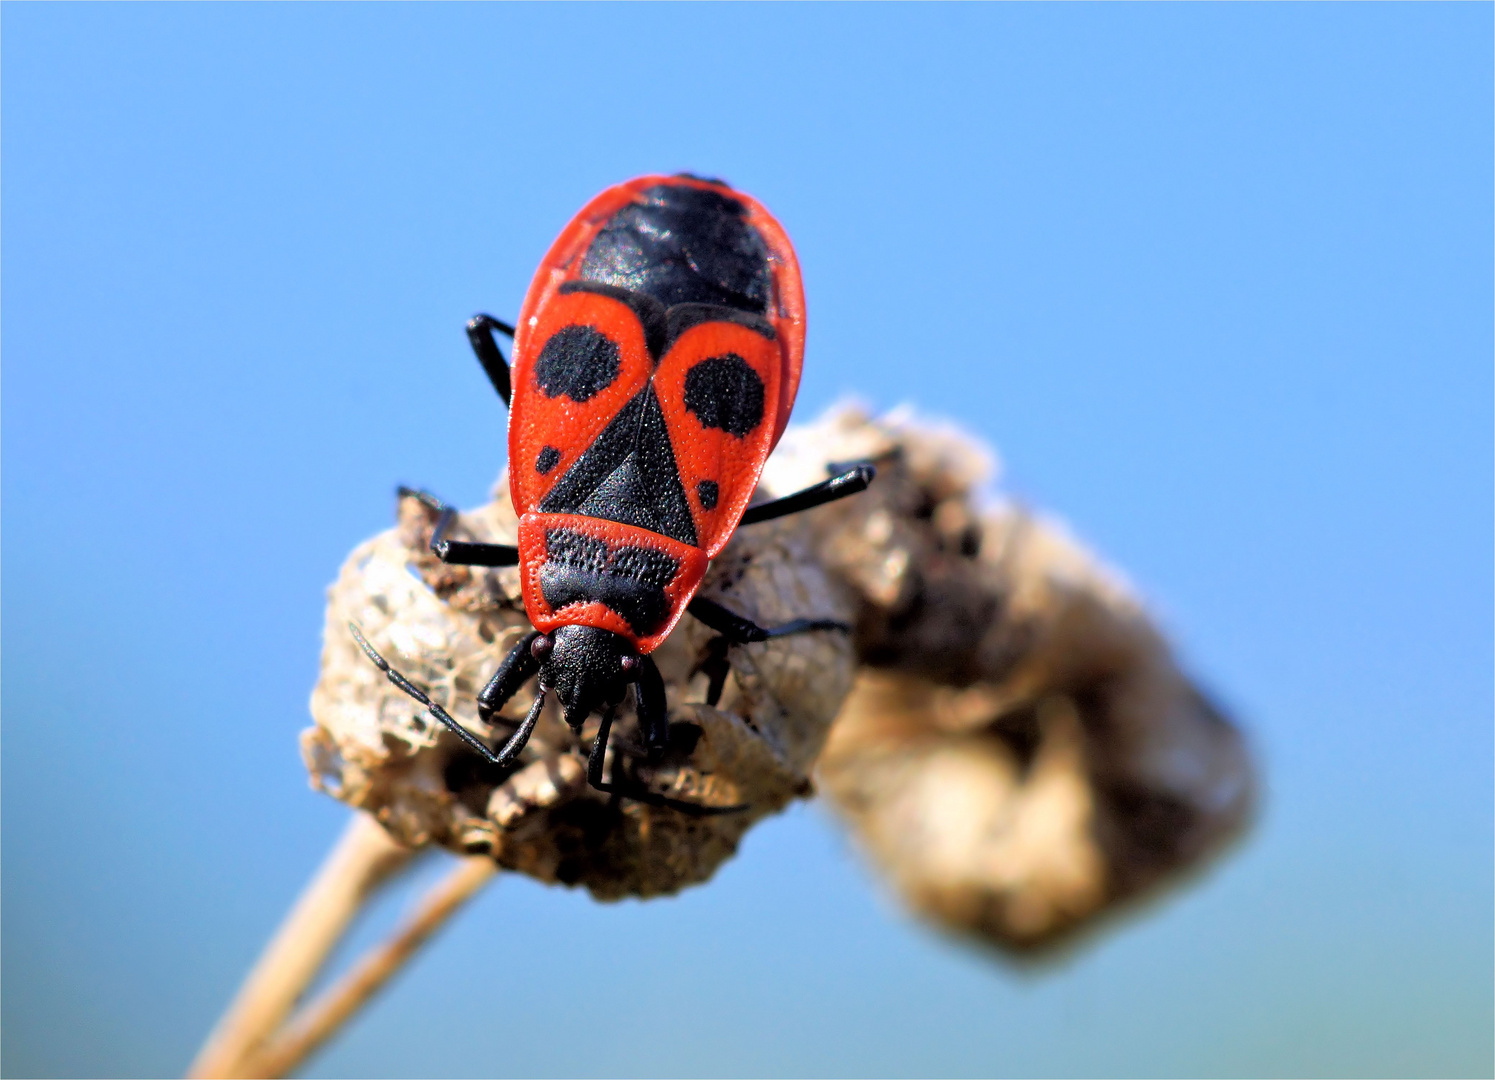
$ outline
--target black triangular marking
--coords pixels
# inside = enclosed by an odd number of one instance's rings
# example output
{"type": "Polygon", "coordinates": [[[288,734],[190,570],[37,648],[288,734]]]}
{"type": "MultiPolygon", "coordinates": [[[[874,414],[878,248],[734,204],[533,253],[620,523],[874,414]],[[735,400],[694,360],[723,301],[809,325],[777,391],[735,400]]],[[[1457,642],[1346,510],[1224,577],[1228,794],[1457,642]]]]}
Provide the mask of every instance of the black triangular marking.
{"type": "Polygon", "coordinates": [[[543,512],[580,514],[635,526],[665,535],[692,546],[700,546],[661,408],[651,383],[629,401],[545,497],[538,508],[543,512]]]}

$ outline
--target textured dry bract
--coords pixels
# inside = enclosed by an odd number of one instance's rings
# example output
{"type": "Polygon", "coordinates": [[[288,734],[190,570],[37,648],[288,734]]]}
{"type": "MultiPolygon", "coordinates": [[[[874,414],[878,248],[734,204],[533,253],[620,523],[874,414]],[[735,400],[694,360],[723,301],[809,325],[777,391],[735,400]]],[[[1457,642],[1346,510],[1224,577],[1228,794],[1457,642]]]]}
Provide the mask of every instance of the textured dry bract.
{"type": "Polygon", "coordinates": [[[857,648],[864,666],[819,763],[821,785],[872,858],[911,906],[946,927],[1010,946],[1040,945],[1195,863],[1240,829],[1251,807],[1253,773],[1241,736],[1180,672],[1165,642],[1125,585],[1054,523],[1010,504],[983,505],[979,495],[996,467],[991,454],[967,436],[901,412],[878,421],[847,407],[787,436],[764,478],[776,491],[790,490],[823,474],[825,460],[873,459],[880,467],[871,491],[818,512],[810,519],[826,568],[858,597],[857,648]]]}
{"type": "MultiPolygon", "coordinates": [[[[655,767],[640,756],[631,706],[620,714],[609,762],[615,778],[708,807],[749,806],[746,812],[703,817],[606,796],[585,784],[583,750],[549,705],[517,771],[501,776],[386,682],[358,651],[345,625],[354,620],[386,658],[482,737],[499,740],[513,728],[483,729],[473,699],[511,645],[528,630],[515,571],[445,567],[427,552],[433,514],[414,498],[401,501],[399,527],[357,548],[331,591],[322,672],[303,749],[316,786],[377,816],[404,843],[490,853],[500,864],[547,880],[584,885],[600,898],[667,893],[709,877],[755,821],[810,791],[812,771],[867,853],[911,907],[944,926],[1019,948],[1057,940],[1120,901],[1158,885],[1220,847],[1247,819],[1254,785],[1243,739],[1179,670],[1165,642],[1127,586],[1052,521],[982,496],[996,466],[992,454],[960,432],[900,412],[877,420],[846,406],[811,425],[790,429],[764,473],[764,492],[784,494],[824,479],[833,464],[872,459],[880,472],[870,491],[803,515],[741,530],[713,565],[701,593],[767,626],[803,616],[853,622],[854,635],[820,632],[730,650],[732,673],[717,709],[704,704],[708,679],[701,669],[714,634],[687,615],[656,656],[667,686],[673,727],[668,755],[655,767]]],[[[491,504],[461,516],[458,537],[513,543],[516,523],[504,489],[491,504]]],[[[533,683],[504,713],[516,724],[534,695],[533,683]]]]}
{"type": "MultiPolygon", "coordinates": [[[[755,821],[812,790],[807,777],[853,680],[855,661],[846,633],[819,632],[730,649],[732,670],[717,708],[704,704],[709,677],[699,670],[714,634],[687,615],[655,657],[666,684],[672,722],[670,746],[662,761],[650,764],[640,751],[631,695],[613,727],[608,766],[612,778],[671,798],[714,808],[746,806],[748,810],[705,817],[602,794],[586,785],[584,756],[598,720],[589,721],[580,746],[561,718],[552,696],[516,772],[500,773],[433,720],[419,704],[394,688],[358,649],[346,625],[354,621],[387,660],[493,746],[517,726],[538,690],[533,679],[503,710],[511,725],[486,729],[477,719],[475,697],[511,646],[531,628],[523,611],[517,570],[450,567],[427,551],[435,515],[417,499],[401,499],[399,526],[356,548],[330,591],[321,677],[311,700],[316,725],[303,734],[303,752],[316,787],[376,816],[395,837],[412,846],[436,843],[462,853],[490,852],[501,865],[550,881],[584,885],[601,898],[667,893],[708,878],[755,821]]],[[[715,561],[700,592],[768,626],[803,616],[849,619],[851,604],[820,566],[806,521],[793,519],[743,530],[715,561]]],[[[491,504],[461,515],[455,537],[512,544],[517,522],[502,486],[491,504]]]]}

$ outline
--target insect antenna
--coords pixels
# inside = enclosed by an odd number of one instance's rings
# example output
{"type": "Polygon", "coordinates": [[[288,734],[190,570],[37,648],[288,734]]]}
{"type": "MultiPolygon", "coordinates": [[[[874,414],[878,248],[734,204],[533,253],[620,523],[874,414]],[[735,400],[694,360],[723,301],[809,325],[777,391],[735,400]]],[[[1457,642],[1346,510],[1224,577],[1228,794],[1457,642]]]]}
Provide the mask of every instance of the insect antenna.
{"type": "MultiPolygon", "coordinates": [[[[427,708],[431,715],[492,764],[503,766],[513,759],[497,755],[480,739],[463,727],[441,706],[432,700],[397,670],[391,667],[366,639],[354,623],[349,622],[349,628],[362,651],[385,675],[392,684],[427,708]]],[[[522,732],[526,740],[543,704],[544,691],[527,717],[525,723],[505,747],[506,752],[522,732]]]]}

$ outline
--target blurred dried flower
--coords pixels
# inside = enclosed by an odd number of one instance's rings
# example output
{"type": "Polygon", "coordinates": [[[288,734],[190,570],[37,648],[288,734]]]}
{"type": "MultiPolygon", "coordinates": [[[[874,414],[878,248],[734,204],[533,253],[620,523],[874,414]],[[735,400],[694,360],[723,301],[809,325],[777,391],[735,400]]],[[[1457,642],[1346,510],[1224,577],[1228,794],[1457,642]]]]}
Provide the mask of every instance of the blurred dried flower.
{"type": "Polygon", "coordinates": [[[821,785],[871,857],[911,907],[946,927],[1004,945],[1028,947],[1051,942],[1122,900],[1178,875],[1234,835],[1248,818],[1255,784],[1242,736],[1179,670],[1164,640],[1124,584],[1054,523],[1009,504],[981,505],[980,490],[995,469],[991,454],[967,436],[900,411],[878,421],[845,406],[812,425],[791,429],[765,474],[766,487],[781,493],[823,475],[825,460],[878,460],[879,480],[865,495],[808,514],[824,566],[857,597],[857,650],[864,666],[817,767],[821,785]]]}
{"type": "MultiPolygon", "coordinates": [[[[1243,737],[1180,671],[1163,639],[1125,584],[1052,521],[980,494],[996,470],[992,454],[964,434],[899,411],[878,420],[845,405],[813,424],[790,429],[763,474],[763,489],[780,495],[822,480],[841,463],[875,460],[880,476],[866,494],[738,534],[714,562],[700,592],[765,625],[811,616],[853,622],[854,634],[819,632],[729,649],[731,672],[717,708],[705,704],[716,635],[688,617],[654,655],[665,680],[672,722],[666,756],[652,764],[638,750],[636,717],[628,706],[615,725],[608,766],[633,786],[703,806],[746,809],[707,817],[604,795],[585,783],[584,749],[596,729],[595,717],[578,742],[550,703],[515,768],[495,769],[388,683],[358,650],[346,624],[354,621],[387,658],[474,732],[500,737],[477,720],[475,695],[511,645],[528,630],[516,570],[444,566],[427,550],[436,515],[417,498],[400,500],[398,526],[356,548],[330,591],[322,666],[302,747],[313,785],[378,820],[355,819],[198,1056],[193,1076],[283,1075],[324,1042],[501,866],[612,898],[661,895],[708,879],[755,821],[812,792],[812,771],[870,858],[912,909],[947,929],[1022,950],[1062,941],[1126,899],[1181,877],[1245,826],[1256,785],[1243,737]],[[285,1017],[370,890],[413,850],[434,844],[468,856],[396,933],[318,998],[285,1017]]],[[[503,483],[490,504],[460,516],[457,537],[512,544],[517,524],[503,483]]],[[[517,725],[528,698],[521,692],[501,719],[517,725]]]]}
{"type": "MultiPolygon", "coordinates": [[[[845,633],[819,632],[730,649],[731,674],[717,708],[705,704],[708,677],[701,669],[715,634],[688,616],[654,656],[665,679],[672,720],[670,746],[662,762],[649,763],[639,751],[632,705],[621,710],[611,738],[610,766],[653,792],[711,807],[748,806],[746,811],[703,817],[602,794],[586,785],[584,753],[598,721],[593,717],[580,748],[551,700],[516,770],[503,774],[469,750],[384,679],[358,650],[346,627],[353,620],[388,659],[474,732],[494,737],[477,719],[475,696],[513,642],[528,630],[516,570],[444,566],[427,551],[435,514],[417,499],[401,499],[399,526],[356,548],[330,591],[321,677],[311,700],[316,725],[303,734],[303,752],[315,786],[373,815],[407,845],[439,844],[461,854],[490,853],[500,865],[552,882],[584,885],[600,899],[665,894],[709,878],[755,821],[811,791],[809,773],[854,678],[854,654],[845,633]]],[[[805,616],[850,619],[849,599],[819,565],[805,521],[792,519],[742,530],[713,564],[701,592],[766,625],[805,616]]],[[[457,536],[512,544],[517,524],[503,483],[492,503],[460,516],[457,536]]],[[[519,694],[503,714],[517,724],[533,695],[519,694]]]]}
{"type": "MultiPolygon", "coordinates": [[[[330,592],[323,665],[302,747],[316,787],[375,815],[402,843],[493,855],[500,865],[550,881],[584,885],[600,898],[667,893],[708,878],[755,821],[809,792],[812,767],[864,847],[912,907],[944,925],[1015,946],[1039,945],[1192,864],[1241,827],[1251,806],[1251,764],[1239,734],[1179,671],[1164,641],[1125,585],[1055,524],[1010,504],[982,505],[980,493],[996,468],[991,454],[964,434],[900,412],[878,420],[844,406],[814,424],[790,429],[764,475],[764,488],[781,494],[824,478],[829,464],[866,459],[879,463],[879,479],[866,494],[770,525],[743,529],[714,564],[702,592],[765,624],[808,615],[854,620],[854,642],[837,633],[816,633],[731,649],[732,677],[717,709],[704,704],[711,631],[687,617],[657,654],[674,720],[669,754],[655,765],[636,752],[635,719],[624,711],[610,753],[622,773],[653,791],[715,808],[746,804],[748,811],[703,817],[602,795],[586,786],[583,752],[551,704],[517,769],[502,774],[466,749],[368,665],[345,628],[354,620],[389,659],[474,731],[493,737],[477,720],[474,697],[507,648],[527,630],[516,571],[444,566],[426,550],[435,514],[415,498],[401,500],[399,526],[356,549],[330,592]]],[[[490,504],[460,517],[461,536],[511,543],[516,523],[503,484],[490,504]]],[[[521,693],[505,715],[516,724],[528,701],[521,693]]]]}

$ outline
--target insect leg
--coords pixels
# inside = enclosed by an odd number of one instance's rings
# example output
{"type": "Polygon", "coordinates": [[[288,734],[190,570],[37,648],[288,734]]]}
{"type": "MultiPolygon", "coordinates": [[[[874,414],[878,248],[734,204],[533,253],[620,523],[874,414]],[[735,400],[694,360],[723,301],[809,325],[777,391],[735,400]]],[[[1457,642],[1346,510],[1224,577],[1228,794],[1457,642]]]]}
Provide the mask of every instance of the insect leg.
{"type": "Polygon", "coordinates": [[[715,630],[732,644],[744,644],[815,631],[837,631],[849,633],[852,627],[838,620],[816,619],[799,619],[771,628],[765,628],[709,599],[698,596],[690,600],[687,611],[711,629],[715,630]]]}
{"type": "Polygon", "coordinates": [[[499,397],[503,398],[505,407],[509,404],[509,366],[504,359],[504,354],[498,351],[498,343],[492,335],[495,330],[513,340],[514,328],[505,322],[501,322],[492,316],[479,314],[467,320],[467,340],[472,343],[472,351],[478,354],[478,359],[499,397]]]}
{"type": "Polygon", "coordinates": [[[446,564],[492,567],[518,566],[519,558],[518,548],[508,545],[447,540],[445,536],[455,522],[457,511],[427,491],[402,486],[397,490],[400,497],[415,497],[439,514],[430,544],[430,550],[446,564]]]}
{"type": "Polygon", "coordinates": [[[728,650],[731,642],[725,637],[719,635],[714,637],[708,642],[704,658],[698,664],[692,675],[698,672],[705,673],[709,680],[705,704],[714,707],[718,705],[725,687],[725,681],[731,669],[728,657],[728,650]]]}
{"type": "Polygon", "coordinates": [[[668,741],[668,707],[663,680],[651,656],[642,656],[636,688],[637,714],[645,744],[652,758],[663,751],[668,741]]]}
{"type": "Polygon", "coordinates": [[[539,669],[539,663],[531,651],[532,644],[540,635],[538,631],[534,631],[519,640],[506,656],[488,683],[477,697],[479,716],[485,724],[494,723],[492,715],[502,708],[527,680],[534,676],[539,669]]]}
{"type": "Polygon", "coordinates": [[[495,764],[505,766],[511,763],[523,750],[533,732],[545,702],[546,690],[542,687],[525,718],[493,759],[495,764]]]}
{"type": "Polygon", "coordinates": [[[790,495],[748,508],[738,524],[744,526],[775,519],[822,505],[865,490],[871,483],[877,471],[871,463],[860,463],[829,479],[790,495]]]}
{"type": "Polygon", "coordinates": [[[738,812],[748,809],[747,805],[726,807],[707,807],[699,804],[668,798],[640,788],[627,787],[604,781],[603,774],[608,740],[615,710],[609,709],[602,714],[601,723],[589,754],[587,774],[589,784],[596,790],[632,799],[645,804],[675,809],[689,815],[703,817],[738,812]]]}
{"type": "MultiPolygon", "coordinates": [[[[432,716],[448,728],[472,749],[494,765],[503,765],[512,759],[496,755],[483,741],[463,727],[438,704],[434,702],[422,691],[411,683],[399,672],[391,667],[367,641],[356,626],[350,622],[348,626],[362,651],[386,676],[393,685],[426,707],[432,716]]],[[[537,717],[538,709],[531,711],[537,717]]]]}
{"type": "Polygon", "coordinates": [[[608,740],[615,710],[609,709],[602,714],[601,722],[589,754],[587,776],[589,784],[597,790],[611,793],[616,791],[614,786],[603,781],[603,770],[608,740]]]}

